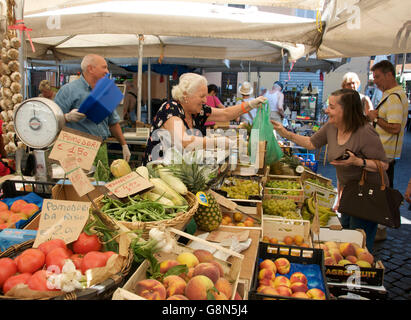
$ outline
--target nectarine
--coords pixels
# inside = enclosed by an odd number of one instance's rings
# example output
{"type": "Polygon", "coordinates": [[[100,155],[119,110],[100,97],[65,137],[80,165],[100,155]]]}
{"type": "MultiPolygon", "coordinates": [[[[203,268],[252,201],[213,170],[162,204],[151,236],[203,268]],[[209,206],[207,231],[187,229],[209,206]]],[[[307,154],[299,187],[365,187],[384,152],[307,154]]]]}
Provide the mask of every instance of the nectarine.
{"type": "Polygon", "coordinates": [[[198,259],[193,253],[189,252],[183,252],[178,255],[176,260],[181,264],[183,264],[187,265],[188,268],[193,267],[194,267],[199,264],[199,260],[198,259]]]}
{"type": "Polygon", "coordinates": [[[148,300],[162,300],[166,299],[166,290],[163,284],[160,282],[154,279],[146,279],[138,282],[136,286],[136,290],[135,290],[138,295],[148,300]]]}
{"type": "Polygon", "coordinates": [[[277,268],[277,272],[281,274],[287,274],[289,271],[291,266],[289,260],[285,258],[279,258],[274,261],[277,268]]]}
{"type": "Polygon", "coordinates": [[[212,280],[205,276],[201,275],[197,275],[197,276],[192,277],[187,284],[185,290],[185,295],[188,299],[193,300],[207,300],[207,295],[209,290],[213,288],[214,284],[213,284],[212,280]]]}
{"type": "Polygon", "coordinates": [[[167,297],[174,295],[184,294],[186,285],[186,282],[180,277],[176,275],[169,275],[163,279],[163,284],[166,289],[167,297]]]}
{"type": "Polygon", "coordinates": [[[218,279],[220,276],[220,272],[217,266],[208,262],[203,262],[205,263],[201,263],[194,267],[193,276],[202,275],[203,275],[209,278],[215,283],[218,279]]]}

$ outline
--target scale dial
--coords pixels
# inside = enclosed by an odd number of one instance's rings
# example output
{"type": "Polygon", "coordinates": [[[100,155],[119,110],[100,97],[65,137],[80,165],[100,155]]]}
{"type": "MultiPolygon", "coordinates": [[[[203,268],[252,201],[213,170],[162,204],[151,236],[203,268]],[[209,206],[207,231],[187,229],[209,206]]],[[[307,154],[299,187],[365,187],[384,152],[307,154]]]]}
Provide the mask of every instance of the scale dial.
{"type": "Polygon", "coordinates": [[[53,144],[65,122],[64,118],[64,114],[59,106],[51,99],[37,97],[39,98],[33,98],[23,101],[14,112],[14,125],[15,131],[18,137],[23,143],[32,148],[37,149],[46,148],[53,144]]]}

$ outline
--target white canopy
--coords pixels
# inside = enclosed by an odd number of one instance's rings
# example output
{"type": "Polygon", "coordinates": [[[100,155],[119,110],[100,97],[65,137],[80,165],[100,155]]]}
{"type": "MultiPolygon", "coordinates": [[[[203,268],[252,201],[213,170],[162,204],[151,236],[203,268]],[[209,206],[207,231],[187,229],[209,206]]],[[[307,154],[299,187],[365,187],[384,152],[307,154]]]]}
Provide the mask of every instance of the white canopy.
{"type": "Polygon", "coordinates": [[[332,57],[353,57],[392,54],[407,53],[411,52],[411,39],[409,35],[411,30],[411,1],[387,0],[335,0],[330,3],[323,17],[327,16],[325,30],[321,44],[317,52],[318,58],[322,59],[332,57]]]}

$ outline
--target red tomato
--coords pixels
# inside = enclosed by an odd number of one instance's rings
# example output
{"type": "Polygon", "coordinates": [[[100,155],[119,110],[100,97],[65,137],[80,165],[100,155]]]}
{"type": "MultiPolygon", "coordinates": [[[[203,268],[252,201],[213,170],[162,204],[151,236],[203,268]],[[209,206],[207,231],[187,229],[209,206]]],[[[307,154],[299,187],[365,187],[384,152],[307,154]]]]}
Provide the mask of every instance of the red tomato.
{"type": "Polygon", "coordinates": [[[28,280],[30,279],[31,275],[30,273],[20,273],[22,274],[15,275],[8,278],[3,285],[3,293],[5,294],[11,289],[18,284],[23,283],[23,284],[27,284],[28,280]]]}
{"type": "Polygon", "coordinates": [[[45,261],[47,269],[52,272],[60,274],[66,259],[70,259],[70,255],[68,251],[64,248],[59,247],[50,251],[47,255],[45,261]]]}
{"type": "Polygon", "coordinates": [[[102,252],[107,256],[107,260],[113,255],[118,253],[111,251],[104,251],[106,252],[102,252]]]}
{"type": "Polygon", "coordinates": [[[17,266],[15,262],[15,261],[10,258],[1,258],[0,261],[0,287],[2,287],[2,286],[7,279],[16,273],[17,273],[17,266]]]}
{"type": "Polygon", "coordinates": [[[100,267],[104,267],[105,266],[108,259],[107,255],[105,253],[97,251],[91,251],[86,254],[83,258],[81,265],[81,272],[84,274],[89,269],[100,267]]]}
{"type": "Polygon", "coordinates": [[[38,247],[39,251],[40,250],[47,256],[48,253],[54,249],[60,247],[60,248],[64,248],[66,249],[67,247],[65,243],[62,239],[54,239],[41,243],[38,247]]]}
{"type": "Polygon", "coordinates": [[[70,258],[73,262],[76,268],[80,270],[81,269],[81,265],[84,255],[80,254],[74,254],[70,256],[70,258]]]}
{"type": "Polygon", "coordinates": [[[47,281],[47,280],[49,273],[45,270],[38,270],[28,279],[27,283],[28,287],[32,290],[41,291],[57,291],[58,289],[53,288],[51,282],[48,286],[47,281]]]}
{"type": "Polygon", "coordinates": [[[17,261],[17,265],[19,273],[33,273],[43,267],[45,260],[45,256],[43,252],[41,250],[33,248],[29,248],[31,249],[26,249],[20,256],[17,261]]]}
{"type": "Polygon", "coordinates": [[[72,247],[74,252],[76,253],[85,254],[91,251],[100,251],[102,246],[99,239],[97,235],[90,235],[90,236],[83,232],[84,233],[81,233],[78,239],[73,243],[72,247]]]}

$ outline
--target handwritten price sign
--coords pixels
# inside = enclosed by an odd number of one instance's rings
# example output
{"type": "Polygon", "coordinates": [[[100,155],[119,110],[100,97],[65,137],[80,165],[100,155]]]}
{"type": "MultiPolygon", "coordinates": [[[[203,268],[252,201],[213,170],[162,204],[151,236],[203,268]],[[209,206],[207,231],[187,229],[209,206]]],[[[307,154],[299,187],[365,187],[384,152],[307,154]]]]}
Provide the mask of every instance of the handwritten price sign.
{"type": "Polygon", "coordinates": [[[136,172],[131,172],[131,173],[105,184],[105,185],[113,194],[119,198],[123,198],[153,187],[154,186],[151,182],[137,174],[136,172]]]}
{"type": "Polygon", "coordinates": [[[101,138],[96,137],[70,128],[65,127],[61,131],[56,141],[50,154],[49,158],[60,161],[68,157],[75,157],[81,168],[85,170],[90,170],[102,142],[101,138]]]}
{"type": "Polygon", "coordinates": [[[67,244],[77,240],[85,225],[88,219],[91,203],[85,202],[44,199],[41,213],[40,214],[39,228],[37,234],[33,247],[36,248],[42,243],[51,239],[62,239],[67,244]]]}
{"type": "Polygon", "coordinates": [[[78,162],[76,157],[68,156],[68,157],[60,161],[60,163],[68,178],[72,184],[79,197],[81,197],[95,189],[95,187],[93,186],[78,162]]]}

